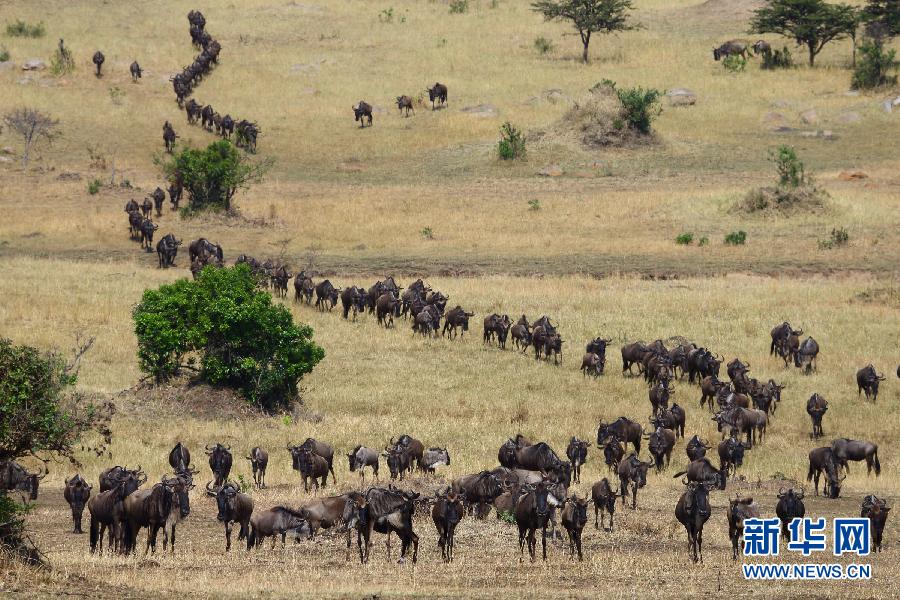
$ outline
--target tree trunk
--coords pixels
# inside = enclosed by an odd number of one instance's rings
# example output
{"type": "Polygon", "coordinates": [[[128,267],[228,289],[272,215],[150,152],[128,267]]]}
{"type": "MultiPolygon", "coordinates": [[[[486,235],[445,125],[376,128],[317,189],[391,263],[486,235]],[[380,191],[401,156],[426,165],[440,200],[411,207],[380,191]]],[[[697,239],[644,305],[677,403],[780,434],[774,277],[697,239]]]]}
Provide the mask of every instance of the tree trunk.
{"type": "Polygon", "coordinates": [[[588,31],[586,34],[581,34],[583,45],[583,51],[582,60],[585,65],[589,62],[589,47],[591,32],[588,31]]]}
{"type": "Polygon", "coordinates": [[[814,62],[816,54],[815,48],[813,43],[809,43],[808,45],[809,53],[809,65],[810,67],[814,67],[814,62]]]}
{"type": "Polygon", "coordinates": [[[856,64],[857,45],[856,42],[856,34],[851,35],[852,45],[852,66],[855,70],[856,64]]]}

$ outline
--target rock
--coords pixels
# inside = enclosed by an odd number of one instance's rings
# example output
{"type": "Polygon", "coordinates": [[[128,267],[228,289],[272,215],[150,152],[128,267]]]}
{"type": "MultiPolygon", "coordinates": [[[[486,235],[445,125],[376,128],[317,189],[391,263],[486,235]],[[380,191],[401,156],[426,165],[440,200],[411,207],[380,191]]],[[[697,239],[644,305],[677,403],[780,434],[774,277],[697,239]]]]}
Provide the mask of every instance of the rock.
{"type": "Polygon", "coordinates": [[[802,123],[809,125],[813,125],[817,124],[819,120],[817,112],[813,109],[810,109],[799,113],[799,118],[802,123]]]}
{"type": "Polygon", "coordinates": [[[556,104],[563,101],[568,101],[569,97],[563,94],[562,90],[558,89],[549,89],[541,92],[541,97],[552,104],[556,104]]]}
{"type": "Polygon", "coordinates": [[[478,117],[496,117],[499,113],[497,107],[491,104],[480,104],[473,106],[465,107],[461,109],[461,112],[478,117]]]}
{"type": "Polygon", "coordinates": [[[29,59],[22,64],[22,69],[26,71],[38,70],[42,70],[46,68],[45,62],[39,59],[33,58],[34,59],[29,59]]]}
{"type": "Polygon", "coordinates": [[[693,91],[685,88],[676,88],[665,92],[671,106],[688,106],[696,104],[697,96],[693,91]]]}
{"type": "Polygon", "coordinates": [[[882,109],[887,113],[892,113],[894,104],[893,103],[893,99],[888,99],[884,100],[881,104],[882,109]]]}
{"type": "Polygon", "coordinates": [[[892,102],[893,106],[900,106],[900,96],[897,96],[892,102]]]}
{"type": "Polygon", "coordinates": [[[838,179],[844,181],[850,181],[866,179],[869,177],[865,172],[858,170],[853,171],[844,171],[839,174],[838,179]]]}
{"type": "Polygon", "coordinates": [[[0,71],[2,71],[11,70],[15,68],[15,64],[13,61],[7,60],[8,61],[4,61],[0,62],[0,71]]]}
{"type": "Polygon", "coordinates": [[[564,171],[557,165],[550,165],[537,172],[538,176],[549,177],[559,177],[563,175],[564,171]]]}
{"type": "Polygon", "coordinates": [[[74,172],[65,171],[60,173],[57,177],[58,180],[65,181],[79,181],[82,179],[81,174],[74,172]]]}
{"type": "Polygon", "coordinates": [[[836,120],[840,123],[847,124],[855,123],[861,121],[862,117],[858,113],[850,111],[852,112],[846,112],[839,115],[836,120]]]}

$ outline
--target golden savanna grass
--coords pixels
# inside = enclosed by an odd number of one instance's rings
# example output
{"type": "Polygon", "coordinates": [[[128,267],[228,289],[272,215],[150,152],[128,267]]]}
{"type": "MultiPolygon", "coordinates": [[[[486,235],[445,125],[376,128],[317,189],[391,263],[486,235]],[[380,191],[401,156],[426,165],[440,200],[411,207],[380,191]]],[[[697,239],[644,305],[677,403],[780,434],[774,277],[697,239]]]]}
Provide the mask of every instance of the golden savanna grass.
{"type": "MultiPolygon", "coordinates": [[[[254,494],[259,508],[308,501],[282,447],[312,436],[335,445],[339,491],[359,486],[342,456],[359,442],[378,447],[402,432],[450,449],[453,465],[435,479],[419,477],[410,485],[429,493],[455,476],[493,466],[500,443],[519,431],[563,450],[570,435],[594,440],[598,421],[624,415],[646,422],[650,407],[642,380],[620,376],[619,348],[626,341],[684,336],[727,356],[750,360],[753,375],[788,383],[765,442],[753,450],[727,493],[714,492],[703,566],[688,563],[684,532],[672,514],[682,486],[670,476],[685,462],[683,441],[674,448],[673,466],[642,489],[637,512],[619,509],[616,533],[585,530],[586,562],[573,565],[557,543],[547,565],[519,565],[513,525],[463,521],[453,566],[441,564],[431,519],[419,514],[420,563],[415,567],[388,562],[379,539],[370,566],[345,561],[343,539],[330,537],[281,550],[226,554],[212,501],[195,492],[190,517],[179,531],[178,555],[131,559],[88,556],[86,538],[72,535],[60,488],[69,466],[55,465],[29,522],[54,568],[45,574],[4,566],[1,589],[49,597],[65,589],[97,597],[146,596],[484,597],[497,595],[578,597],[699,594],[896,596],[896,520],[887,522],[886,554],[870,557],[876,578],[865,584],[748,585],[732,563],[723,508],[734,493],[755,496],[769,515],[785,479],[803,481],[811,441],[804,402],[815,391],[829,399],[826,434],[871,439],[881,444],[882,477],[869,477],[855,464],[838,502],[808,497],[808,515],[856,515],[864,493],[896,500],[900,487],[892,439],[898,430],[896,365],[900,318],[895,279],[900,240],[898,123],[877,105],[888,93],[848,95],[850,43],[829,44],[815,68],[763,73],[754,61],[743,74],[729,75],[710,57],[713,45],[744,34],[752,2],[636,0],[639,30],[593,41],[591,65],[580,65],[578,42],[565,24],[543,23],[526,2],[471,0],[468,14],[451,15],[445,2],[277,2],[258,0],[202,6],[190,2],[108,3],[41,1],[3,3],[5,20],[45,21],[49,33],[42,39],[1,38],[16,62],[50,55],[60,36],[75,53],[78,70],[64,77],[0,70],[0,109],[31,105],[60,118],[63,137],[39,151],[28,172],[16,162],[0,162],[0,334],[17,342],[67,351],[79,334],[97,338],[80,371],[79,388],[117,402],[112,457],[83,456],[82,472],[91,482],[110,462],[141,464],[154,479],[165,473],[167,451],[180,439],[194,451],[205,484],[204,444],[223,440],[240,456],[257,443],[270,450],[269,489],[254,494]],[[404,321],[386,332],[367,316],[354,323],[285,301],[298,320],[311,324],[327,357],[302,384],[304,405],[287,420],[184,402],[180,388],[140,389],[130,311],[145,289],[188,275],[186,251],[167,272],[128,239],[123,205],[163,183],[153,159],[160,154],[162,121],[174,122],[182,145],[206,145],[213,136],[185,123],[167,79],[193,58],[185,15],[193,7],[204,11],[211,34],[223,44],[221,65],[197,87],[196,99],[260,124],[259,156],[277,161],[266,181],[237,196],[238,216],[183,219],[166,209],[158,230],[188,241],[204,235],[223,244],[229,262],[240,253],[284,259],[296,270],[306,265],[340,285],[365,285],[393,273],[404,283],[419,275],[476,315],[470,336],[454,341],[415,338],[404,321]],[[587,150],[558,136],[529,141],[527,161],[507,165],[496,159],[498,128],[507,119],[527,132],[548,129],[601,79],[662,89],[687,86],[699,95],[695,107],[663,107],[653,143],[624,149],[587,150]],[[791,143],[830,196],[823,212],[754,217],[731,210],[750,188],[771,184],[775,174],[766,153],[780,143],[791,143]],[[553,316],[567,341],[560,368],[480,343],[481,317],[492,312],[553,316]],[[818,374],[805,378],[768,355],[768,331],[784,318],[816,337],[822,348],[818,374]],[[439,112],[417,103],[415,117],[401,118],[391,102],[400,93],[416,97],[437,80],[450,87],[450,106],[439,112]],[[613,338],[605,377],[585,380],[578,370],[584,342],[598,334],[613,338]],[[870,361],[888,374],[877,406],[857,398],[854,371],[870,361]],[[374,128],[358,130],[349,107],[362,98],[377,106],[374,128]],[[835,226],[851,232],[848,246],[826,251],[817,248],[835,226]],[[831,139],[771,132],[779,122],[798,129],[831,129],[831,139]],[[710,239],[709,247],[676,247],[674,237],[687,230],[710,239]],[[93,78],[90,57],[98,47],[107,55],[104,78],[93,78]],[[745,247],[723,246],[724,234],[741,228],[749,234],[745,247]],[[556,49],[539,57],[532,42],[539,35],[553,40],[556,49]],[[476,117],[460,108],[493,104],[497,117],[476,117]],[[146,72],[133,86],[126,67],[137,58],[146,72]],[[87,180],[116,181],[90,197],[87,180]],[[563,177],[541,178],[535,172],[559,164],[563,177]],[[820,123],[800,124],[799,112],[813,108],[820,123]],[[840,172],[857,169],[869,178],[844,182],[840,172]],[[553,88],[565,98],[555,104],[543,98],[553,88]],[[107,164],[91,163],[88,147],[107,164]]],[[[688,409],[688,433],[719,440],[695,387],[680,382],[674,399],[688,409]]],[[[579,494],[607,471],[592,450],[579,494]]],[[[249,480],[249,464],[238,457],[234,472],[249,480]]],[[[19,148],[4,130],[1,142],[19,148]]]]}

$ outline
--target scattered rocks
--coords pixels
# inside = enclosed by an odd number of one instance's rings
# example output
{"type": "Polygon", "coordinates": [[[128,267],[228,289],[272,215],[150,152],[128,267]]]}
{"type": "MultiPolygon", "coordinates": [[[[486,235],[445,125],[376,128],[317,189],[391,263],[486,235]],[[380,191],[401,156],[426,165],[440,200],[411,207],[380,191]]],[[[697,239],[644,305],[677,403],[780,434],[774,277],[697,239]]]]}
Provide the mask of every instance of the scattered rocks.
{"type": "Polygon", "coordinates": [[[835,119],[840,123],[845,124],[849,124],[856,123],[862,120],[862,117],[857,112],[848,112],[842,113],[835,119]]]}
{"type": "Polygon", "coordinates": [[[545,177],[559,177],[563,175],[564,171],[557,165],[549,165],[537,172],[537,175],[545,177]]]}
{"type": "Polygon", "coordinates": [[[690,106],[696,104],[697,96],[693,91],[685,88],[676,88],[665,92],[671,106],[690,106]]]}
{"type": "Polygon", "coordinates": [[[42,70],[46,68],[46,63],[42,60],[34,58],[33,59],[29,59],[22,64],[22,70],[29,71],[38,70],[42,70]]]}
{"type": "Polygon", "coordinates": [[[819,119],[817,111],[813,109],[807,110],[799,113],[799,118],[802,123],[809,125],[814,125],[818,123],[819,119]]]}
{"type": "Polygon", "coordinates": [[[499,113],[497,107],[491,104],[481,104],[462,108],[461,112],[478,117],[496,117],[499,113]]]}
{"type": "Polygon", "coordinates": [[[895,98],[888,98],[881,102],[881,106],[884,111],[888,113],[892,113],[894,108],[896,107],[900,108],[900,95],[895,98]]]}
{"type": "Polygon", "coordinates": [[[864,172],[859,170],[852,171],[844,171],[839,174],[838,179],[842,181],[850,181],[867,179],[868,175],[864,172]]]}

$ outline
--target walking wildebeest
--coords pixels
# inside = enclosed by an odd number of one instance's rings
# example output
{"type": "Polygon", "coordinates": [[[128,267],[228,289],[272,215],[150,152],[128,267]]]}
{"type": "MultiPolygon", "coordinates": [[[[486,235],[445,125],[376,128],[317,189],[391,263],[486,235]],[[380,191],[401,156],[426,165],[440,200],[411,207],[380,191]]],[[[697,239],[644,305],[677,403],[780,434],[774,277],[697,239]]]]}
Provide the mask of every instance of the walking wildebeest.
{"type": "Polygon", "coordinates": [[[582,532],[587,520],[587,508],[588,502],[587,498],[582,499],[578,498],[577,494],[573,494],[573,496],[567,499],[563,508],[561,518],[561,522],[563,526],[567,531],[570,543],[570,557],[574,558],[575,551],[577,550],[579,562],[583,560],[582,547],[582,532]]]}
{"type": "Polygon", "coordinates": [[[372,106],[366,102],[361,100],[358,104],[352,107],[355,117],[355,121],[360,122],[360,127],[365,127],[365,122],[367,119],[370,127],[372,124],[372,106]]]}
{"type": "MultiPolygon", "coordinates": [[[[457,326],[461,329],[461,337],[468,331],[468,319],[476,314],[467,312],[458,305],[450,310],[445,315],[445,324],[442,332],[442,336],[446,334],[452,340],[456,335],[457,326]]],[[[505,346],[505,335],[503,341],[505,346]]]]}
{"type": "Polygon", "coordinates": [[[142,470],[140,466],[136,469],[132,470],[117,465],[103,471],[99,476],[99,488],[101,492],[112,489],[131,475],[139,481],[138,485],[142,485],[148,479],[142,470]]]}
{"type": "Polygon", "coordinates": [[[619,464],[625,453],[625,449],[616,435],[609,436],[603,445],[604,461],[608,468],[613,471],[617,470],[619,464]]]}
{"type": "Polygon", "coordinates": [[[296,469],[300,472],[304,487],[305,492],[309,491],[308,481],[311,477],[315,491],[317,492],[320,486],[318,478],[321,478],[321,487],[326,487],[329,468],[328,462],[324,458],[317,454],[309,447],[298,447],[295,461],[296,469]]]}
{"type": "Polygon", "coordinates": [[[536,559],[536,543],[535,534],[539,528],[542,533],[542,548],[543,560],[547,559],[546,548],[547,526],[548,526],[551,512],[551,506],[549,500],[549,490],[543,481],[534,486],[526,486],[516,503],[514,514],[519,532],[519,540],[520,552],[523,558],[526,539],[532,562],[536,559]]]}
{"type": "Polygon", "coordinates": [[[701,439],[698,435],[694,435],[687,443],[685,449],[689,462],[705,456],[706,452],[710,447],[708,442],[701,439]]]}
{"type": "Polygon", "coordinates": [[[92,56],[92,61],[96,68],[96,77],[102,77],[102,66],[105,61],[105,57],[103,53],[98,49],[92,56]]]}
{"type": "Polygon", "coordinates": [[[729,528],[729,538],[731,539],[732,547],[733,560],[737,560],[739,544],[744,534],[744,520],[750,518],[759,518],[760,514],[758,505],[754,502],[752,498],[739,498],[729,501],[729,507],[727,515],[727,519],[729,528]]]}
{"type": "Polygon", "coordinates": [[[173,153],[175,145],[175,141],[178,136],[175,131],[172,125],[167,121],[163,124],[163,138],[165,146],[165,151],[168,153],[173,153]]]}
{"type": "Polygon", "coordinates": [[[580,477],[581,467],[585,464],[587,456],[587,451],[591,443],[573,436],[570,441],[567,447],[566,454],[572,467],[573,474],[575,483],[580,483],[580,477]]]}
{"type": "Polygon", "coordinates": [[[490,343],[496,334],[498,347],[504,350],[511,324],[511,321],[508,315],[500,315],[493,313],[485,317],[483,327],[483,342],[490,343]]]}
{"type": "Polygon", "coordinates": [[[877,401],[879,386],[879,382],[885,380],[884,375],[879,375],[871,363],[859,370],[856,375],[856,379],[858,387],[858,397],[861,392],[865,391],[867,401],[871,396],[873,402],[877,401]]]}
{"type": "Polygon", "coordinates": [[[436,495],[436,501],[432,509],[432,517],[439,535],[438,544],[441,550],[443,560],[448,563],[453,561],[455,541],[455,530],[458,524],[462,520],[464,513],[463,503],[465,498],[464,494],[458,494],[448,487],[443,493],[436,495]]]}
{"type": "Polygon", "coordinates": [[[820,394],[814,393],[807,402],[806,411],[810,416],[812,423],[812,432],[810,436],[812,439],[816,439],[824,435],[822,424],[822,419],[828,408],[828,403],[820,394]]]}
{"type": "Polygon", "coordinates": [[[321,311],[327,310],[330,312],[337,303],[339,294],[342,290],[334,287],[330,281],[326,279],[315,286],[316,299],[315,306],[321,311]]]}
{"type": "Polygon", "coordinates": [[[392,327],[394,322],[394,316],[398,315],[401,304],[401,301],[391,292],[385,292],[377,298],[375,305],[376,318],[379,325],[383,325],[385,328],[392,327]]]}
{"type": "Polygon", "coordinates": [[[240,492],[240,486],[232,482],[226,482],[218,491],[216,495],[217,507],[217,520],[225,525],[226,545],[226,551],[230,551],[232,527],[233,523],[238,523],[240,527],[238,541],[248,538],[248,550],[250,549],[249,538],[249,525],[254,506],[254,501],[250,496],[240,492]]]}
{"type": "Polygon", "coordinates": [[[808,376],[814,369],[817,373],[817,356],[819,352],[819,345],[812,337],[808,337],[799,347],[794,356],[795,367],[804,369],[803,373],[808,376]]]}
{"type": "Polygon", "coordinates": [[[603,528],[608,531],[613,531],[614,524],[613,523],[616,501],[619,494],[618,490],[613,491],[607,478],[604,477],[599,481],[593,484],[591,492],[595,510],[595,529],[603,528]],[[610,525],[608,530],[604,527],[605,515],[608,511],[609,515],[610,525]],[[598,513],[599,515],[599,525],[598,522],[598,513]]]}
{"type": "Polygon", "coordinates": [[[409,96],[405,95],[401,95],[396,98],[397,105],[400,112],[406,111],[406,117],[408,117],[411,110],[415,114],[413,103],[413,99],[409,96]]]}
{"type": "Polygon", "coordinates": [[[81,526],[83,512],[85,505],[90,498],[92,486],[83,479],[80,474],[77,474],[70,479],[65,479],[64,497],[71,509],[74,528],[73,533],[79,534],[83,533],[81,526]]]}
{"type": "Polygon", "coordinates": [[[645,436],[648,441],[648,447],[654,462],[657,473],[660,473],[663,469],[669,465],[676,438],[675,432],[669,429],[657,425],[656,430],[645,436]]]}
{"type": "Polygon", "coordinates": [[[630,484],[632,488],[632,509],[636,509],[636,499],[638,490],[646,485],[646,477],[648,469],[653,465],[653,462],[641,462],[634,452],[629,457],[621,461],[618,466],[617,472],[620,482],[620,487],[619,491],[621,495],[623,506],[626,505],[626,497],[628,490],[630,484]]]}
{"type": "Polygon", "coordinates": [[[124,500],[137,489],[146,479],[142,480],[132,471],[123,471],[123,475],[116,480],[113,487],[89,498],[87,505],[90,514],[89,541],[91,553],[98,551],[102,552],[103,546],[102,538],[105,530],[109,528],[108,545],[109,550],[115,552],[124,547],[123,541],[124,527],[124,500]]]}
{"type": "Polygon", "coordinates": [[[653,415],[655,415],[661,410],[668,408],[669,397],[674,394],[674,390],[669,387],[669,379],[665,379],[650,388],[649,393],[649,397],[652,407],[653,415]]]}
{"type": "Polygon", "coordinates": [[[164,236],[157,244],[157,251],[159,263],[159,268],[175,267],[174,261],[177,255],[177,249],[182,244],[181,240],[177,240],[173,234],[169,233],[164,236]]]}
{"type": "Polygon", "coordinates": [[[821,474],[825,473],[825,481],[823,487],[823,494],[832,499],[838,498],[840,493],[841,483],[845,476],[840,478],[838,476],[839,462],[837,458],[830,447],[820,447],[810,451],[808,456],[809,460],[809,468],[807,476],[807,481],[815,481],[815,493],[818,497],[818,487],[821,474]]]}
{"type": "MultiPolygon", "coordinates": [[[[401,540],[401,555],[399,562],[403,564],[410,545],[413,546],[412,563],[417,562],[418,537],[413,530],[414,501],[419,498],[419,494],[394,489],[372,488],[364,495],[351,492],[350,499],[355,508],[346,526],[356,528],[358,533],[358,544],[361,563],[367,563],[370,551],[372,531],[388,534],[388,541],[391,532],[396,532],[401,540]]],[[[388,544],[388,555],[390,559],[390,548],[388,544]]]]}
{"type": "Polygon", "coordinates": [[[732,472],[736,472],[737,468],[741,467],[745,451],[749,449],[749,445],[744,442],[739,441],[734,435],[720,442],[717,447],[717,451],[720,458],[721,468],[725,470],[726,476],[732,472]]]}
{"type": "Polygon", "coordinates": [[[712,411],[714,407],[713,404],[713,399],[717,397],[719,390],[726,388],[728,384],[719,380],[716,376],[707,376],[700,382],[701,392],[700,407],[703,408],[704,404],[708,404],[709,411],[712,411]]]}
{"type": "Polygon", "coordinates": [[[840,465],[842,466],[849,472],[848,461],[860,461],[865,460],[867,464],[867,475],[871,474],[873,467],[877,478],[880,475],[881,467],[878,455],[878,445],[871,442],[860,440],[853,440],[845,438],[839,438],[832,441],[831,448],[840,465]]]}
{"type": "Polygon", "coordinates": [[[777,496],[778,500],[775,509],[776,514],[781,522],[781,535],[785,540],[789,539],[789,525],[793,519],[798,518],[802,519],[805,515],[805,506],[803,502],[804,493],[801,489],[799,493],[790,487],[786,493],[781,487],[777,496]]]}
{"type": "Polygon", "coordinates": [[[525,315],[522,315],[519,319],[516,324],[511,327],[511,332],[515,346],[525,352],[527,348],[531,343],[531,328],[525,315]]]}
{"type": "Polygon", "coordinates": [[[789,323],[785,321],[779,325],[775,326],[770,333],[771,338],[770,351],[770,356],[775,354],[782,342],[791,336],[797,336],[802,335],[802,330],[794,330],[789,323]]]}
{"type": "Polygon", "coordinates": [[[156,216],[157,217],[162,217],[162,209],[165,198],[165,192],[158,186],[149,197],[153,200],[156,216]]]}
{"type": "Polygon", "coordinates": [[[589,352],[584,354],[580,369],[585,376],[588,375],[600,376],[603,372],[604,364],[598,354],[591,352],[589,352]]]}
{"type": "Polygon", "coordinates": [[[432,102],[433,110],[435,109],[435,101],[437,101],[442,108],[447,101],[448,95],[448,89],[446,85],[437,82],[433,87],[425,89],[429,95],[429,100],[432,102]]]}
{"type": "Polygon", "coordinates": [[[288,282],[294,275],[288,270],[286,266],[282,265],[275,269],[271,277],[272,282],[272,286],[277,296],[285,298],[287,294],[288,282]]]}
{"type": "Polygon", "coordinates": [[[748,57],[748,51],[749,47],[747,42],[736,40],[729,40],[718,47],[713,49],[714,60],[718,61],[733,55],[738,55],[745,59],[748,57]]]}
{"type": "Polygon", "coordinates": [[[142,70],[138,62],[136,60],[131,63],[130,68],[130,73],[132,77],[132,80],[135,84],[142,76],[142,70]]]}
{"type": "Polygon", "coordinates": [[[265,479],[266,472],[269,456],[267,451],[258,446],[251,449],[250,453],[245,458],[251,462],[254,483],[258,489],[266,488],[265,479]]]}
{"type": "Polygon", "coordinates": [[[295,293],[295,303],[304,300],[308,306],[311,302],[314,290],[314,286],[311,278],[306,275],[304,271],[297,274],[294,281],[295,293]]]}
{"type": "Polygon", "coordinates": [[[142,217],[146,219],[150,217],[153,208],[153,204],[151,199],[147,197],[143,201],[140,206],[141,210],[142,217]]]}
{"type": "Polygon", "coordinates": [[[544,442],[539,442],[532,445],[522,447],[516,450],[516,462],[519,467],[530,470],[539,471],[553,475],[557,481],[563,481],[567,485],[571,485],[572,467],[570,462],[561,460],[552,448],[544,442]]]}
{"type": "Polygon", "coordinates": [[[713,485],[709,483],[691,482],[685,481],[687,489],[680,497],[675,509],[675,515],[678,521],[683,524],[688,534],[691,554],[693,562],[703,562],[702,555],[702,530],[711,513],[711,508],[709,502],[709,492],[713,485]]]}
{"type": "Polygon", "coordinates": [[[283,506],[276,506],[268,510],[254,512],[250,519],[250,527],[247,541],[248,549],[261,546],[265,538],[272,537],[272,547],[274,548],[276,541],[276,536],[280,535],[283,549],[289,531],[293,537],[298,540],[302,537],[311,537],[312,533],[309,523],[305,519],[302,513],[283,506]]]}
{"type": "Polygon", "coordinates": [[[397,450],[404,449],[410,455],[410,460],[409,471],[412,471],[413,466],[417,463],[422,460],[423,454],[425,449],[423,443],[417,439],[405,434],[401,434],[396,441],[392,437],[389,443],[389,448],[397,450]]]}
{"type": "Polygon", "coordinates": [[[367,466],[372,468],[374,477],[378,480],[379,460],[379,453],[375,450],[358,444],[348,455],[350,471],[353,472],[358,471],[361,478],[364,483],[365,477],[364,470],[367,466]]]}
{"type": "Polygon", "coordinates": [[[363,288],[355,286],[348,286],[343,289],[340,296],[342,305],[342,318],[348,319],[351,309],[353,313],[353,321],[356,321],[358,312],[365,312],[366,291],[363,288]]]}
{"type": "Polygon", "coordinates": [[[640,453],[641,442],[643,431],[640,424],[626,417],[622,416],[612,423],[606,425],[602,420],[598,426],[597,442],[600,446],[608,436],[614,435],[627,446],[628,442],[633,445],[636,453],[640,453]]]}
{"type": "Polygon", "coordinates": [[[186,471],[190,465],[191,457],[189,450],[179,440],[170,452],[168,458],[168,462],[175,473],[186,471]]]}
{"type": "Polygon", "coordinates": [[[474,508],[476,516],[487,514],[486,508],[504,491],[499,479],[491,471],[482,471],[475,474],[465,475],[457,478],[451,483],[453,491],[464,494],[467,507],[474,508]]]}
{"type": "Polygon", "coordinates": [[[709,483],[713,485],[718,489],[722,490],[726,489],[727,479],[727,471],[725,468],[717,469],[707,457],[703,457],[689,463],[687,469],[674,474],[672,478],[677,478],[686,475],[688,481],[692,482],[709,483]]]}
{"type": "MultiPolygon", "coordinates": [[[[226,482],[231,471],[233,458],[229,448],[220,443],[216,443],[215,447],[205,446],[205,454],[209,456],[209,466],[214,476],[214,481],[213,486],[216,491],[226,482]]],[[[207,488],[209,491],[209,484],[207,488]]]]}
{"type": "Polygon", "coordinates": [[[887,517],[890,510],[885,500],[877,498],[875,495],[868,495],[864,497],[861,507],[861,518],[869,518],[872,541],[872,547],[874,552],[880,552],[882,544],[883,532],[887,517]]]}

